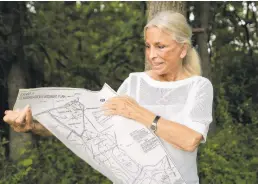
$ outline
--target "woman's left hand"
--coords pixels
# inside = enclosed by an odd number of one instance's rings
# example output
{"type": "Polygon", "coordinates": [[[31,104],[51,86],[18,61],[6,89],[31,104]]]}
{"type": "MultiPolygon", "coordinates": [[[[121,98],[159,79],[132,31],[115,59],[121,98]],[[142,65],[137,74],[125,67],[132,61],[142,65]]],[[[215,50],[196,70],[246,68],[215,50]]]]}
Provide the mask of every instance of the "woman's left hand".
{"type": "Polygon", "coordinates": [[[132,98],[128,96],[118,96],[110,99],[104,104],[102,108],[104,108],[105,112],[105,115],[118,115],[131,119],[136,119],[136,117],[140,114],[142,109],[136,101],[132,98]]]}

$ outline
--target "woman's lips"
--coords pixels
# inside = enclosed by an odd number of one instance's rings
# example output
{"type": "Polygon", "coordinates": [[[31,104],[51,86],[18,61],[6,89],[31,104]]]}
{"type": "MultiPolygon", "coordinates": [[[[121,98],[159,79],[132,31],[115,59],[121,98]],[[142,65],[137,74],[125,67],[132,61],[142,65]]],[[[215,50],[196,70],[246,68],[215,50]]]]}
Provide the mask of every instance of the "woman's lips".
{"type": "Polygon", "coordinates": [[[157,68],[163,67],[161,66],[165,63],[163,62],[155,62],[157,63],[152,63],[152,65],[153,67],[159,69],[157,68]]]}

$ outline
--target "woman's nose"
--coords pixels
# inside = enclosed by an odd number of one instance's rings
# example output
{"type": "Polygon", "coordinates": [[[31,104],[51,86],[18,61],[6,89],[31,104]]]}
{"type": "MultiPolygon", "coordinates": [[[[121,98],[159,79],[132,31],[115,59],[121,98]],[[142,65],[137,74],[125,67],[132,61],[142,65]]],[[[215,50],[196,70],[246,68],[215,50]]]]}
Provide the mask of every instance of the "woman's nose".
{"type": "Polygon", "coordinates": [[[151,47],[150,50],[150,55],[149,55],[151,59],[156,58],[157,57],[157,53],[154,47],[151,47]]]}

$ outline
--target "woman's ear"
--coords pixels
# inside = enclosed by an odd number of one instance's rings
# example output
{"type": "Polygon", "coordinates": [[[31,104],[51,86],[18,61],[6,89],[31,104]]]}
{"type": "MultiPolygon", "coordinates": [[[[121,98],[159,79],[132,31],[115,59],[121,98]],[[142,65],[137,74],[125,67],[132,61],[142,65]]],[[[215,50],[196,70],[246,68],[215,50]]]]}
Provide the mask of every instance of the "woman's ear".
{"type": "Polygon", "coordinates": [[[188,45],[186,44],[184,44],[182,48],[182,49],[180,56],[181,60],[182,59],[186,56],[188,48],[188,45]]]}

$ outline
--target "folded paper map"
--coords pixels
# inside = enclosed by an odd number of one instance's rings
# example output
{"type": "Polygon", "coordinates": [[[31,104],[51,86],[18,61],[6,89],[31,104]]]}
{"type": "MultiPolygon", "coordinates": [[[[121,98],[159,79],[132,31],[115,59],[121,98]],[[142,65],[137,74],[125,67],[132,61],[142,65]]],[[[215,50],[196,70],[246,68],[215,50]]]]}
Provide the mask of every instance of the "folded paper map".
{"type": "Polygon", "coordinates": [[[92,91],[84,89],[74,88],[53,87],[26,89],[20,89],[17,98],[14,109],[23,108],[28,104],[30,104],[34,118],[44,126],[66,146],[78,156],[98,171],[107,177],[116,184],[183,184],[185,183],[176,167],[166,151],[158,137],[151,132],[148,128],[137,122],[120,116],[105,116],[101,106],[110,98],[117,96],[116,92],[106,84],[100,91],[92,91]]]}

